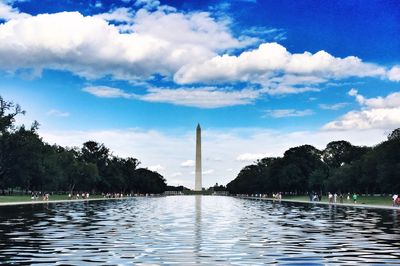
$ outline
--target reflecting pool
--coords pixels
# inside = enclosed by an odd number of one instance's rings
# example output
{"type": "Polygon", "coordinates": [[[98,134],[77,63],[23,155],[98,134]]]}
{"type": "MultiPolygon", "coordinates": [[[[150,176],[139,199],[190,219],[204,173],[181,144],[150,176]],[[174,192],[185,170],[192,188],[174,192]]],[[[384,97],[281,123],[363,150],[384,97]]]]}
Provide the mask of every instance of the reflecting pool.
{"type": "Polygon", "coordinates": [[[220,265],[263,265],[267,263],[312,265],[327,264],[400,264],[400,210],[366,209],[347,207],[250,200],[218,196],[171,196],[156,198],[135,198],[119,200],[40,204],[39,205],[0,206],[0,264],[30,265],[34,264],[49,265],[160,265],[188,265],[197,264],[220,265]]]}

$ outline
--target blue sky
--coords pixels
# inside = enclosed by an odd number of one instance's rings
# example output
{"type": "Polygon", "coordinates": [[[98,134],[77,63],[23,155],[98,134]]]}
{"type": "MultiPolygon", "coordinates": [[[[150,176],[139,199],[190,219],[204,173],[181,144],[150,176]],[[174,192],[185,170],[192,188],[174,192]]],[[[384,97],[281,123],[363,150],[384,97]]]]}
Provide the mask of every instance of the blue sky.
{"type": "Polygon", "coordinates": [[[309,143],[322,149],[331,140],[345,139],[359,145],[371,145],[383,140],[388,132],[400,126],[400,6],[397,1],[169,1],[140,0],[100,1],[0,0],[0,94],[6,99],[20,103],[29,113],[18,122],[29,124],[35,119],[41,124],[40,133],[47,142],[76,147],[89,138],[106,144],[116,155],[138,157],[144,166],[162,173],[170,184],[192,186],[194,181],[193,168],[195,127],[199,121],[203,128],[204,186],[220,183],[225,184],[235,177],[241,167],[263,156],[279,156],[289,147],[309,143]]]}

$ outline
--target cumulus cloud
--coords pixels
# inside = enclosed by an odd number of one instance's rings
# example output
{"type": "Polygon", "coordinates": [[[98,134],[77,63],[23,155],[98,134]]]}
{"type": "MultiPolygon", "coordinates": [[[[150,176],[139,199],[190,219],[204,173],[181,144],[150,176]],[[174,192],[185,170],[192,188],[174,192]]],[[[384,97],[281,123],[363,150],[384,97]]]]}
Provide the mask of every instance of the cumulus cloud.
{"type": "Polygon", "coordinates": [[[226,23],[220,22],[213,18],[206,12],[192,12],[188,13],[172,12],[159,9],[152,12],[144,9],[139,9],[136,13],[132,13],[127,9],[119,8],[108,13],[92,16],[85,16],[77,12],[66,12],[28,16],[18,13],[8,5],[2,4],[0,9],[4,17],[14,18],[0,25],[0,57],[2,61],[0,68],[11,71],[23,68],[28,69],[45,69],[66,70],[87,78],[96,78],[111,74],[114,78],[128,80],[138,78],[145,78],[154,74],[171,75],[184,65],[190,63],[201,62],[227,49],[243,47],[249,43],[243,38],[235,38],[231,33],[226,23]],[[109,20],[129,22],[122,32],[118,25],[111,24],[109,20]]]}
{"type": "Polygon", "coordinates": [[[294,117],[300,117],[312,115],[315,113],[310,109],[301,110],[289,109],[276,109],[274,110],[266,110],[265,112],[265,116],[269,116],[275,118],[294,117]]]}
{"type": "Polygon", "coordinates": [[[135,99],[150,102],[167,103],[184,106],[203,108],[217,108],[231,106],[251,104],[261,95],[261,91],[252,89],[233,90],[231,89],[222,89],[215,87],[193,88],[180,88],[176,89],[164,88],[149,88],[145,94],[128,93],[121,89],[105,86],[91,86],[81,89],[84,91],[102,98],[120,98],[135,99]]]}
{"type": "Polygon", "coordinates": [[[395,66],[391,68],[392,69],[388,71],[388,79],[392,81],[400,81],[400,66],[395,66]]]}
{"type": "Polygon", "coordinates": [[[245,51],[238,56],[234,56],[226,54],[216,56],[211,59],[199,64],[189,64],[183,67],[175,74],[174,78],[176,82],[183,84],[199,82],[216,82],[239,81],[251,81],[256,76],[267,73],[274,75],[282,73],[311,76],[326,78],[342,78],[354,76],[361,77],[372,76],[379,77],[385,75],[385,69],[377,65],[369,63],[365,63],[360,59],[354,56],[350,56],[343,58],[335,57],[324,51],[320,51],[314,54],[307,52],[300,54],[292,54],[285,49],[282,45],[275,43],[263,43],[256,49],[249,51],[245,51]]]}
{"type": "Polygon", "coordinates": [[[107,21],[117,22],[132,23],[134,22],[134,14],[131,8],[120,7],[122,8],[118,8],[108,11],[110,12],[95,15],[92,17],[99,18],[100,18],[107,21]]]}
{"type": "Polygon", "coordinates": [[[379,96],[375,98],[366,98],[362,95],[358,93],[359,92],[355,89],[351,89],[348,94],[351,96],[354,96],[359,104],[368,108],[400,108],[400,92],[395,92],[390,94],[385,97],[379,96]]]}
{"type": "Polygon", "coordinates": [[[366,98],[355,89],[351,89],[348,94],[351,96],[355,97],[356,101],[361,105],[361,110],[353,110],[340,117],[337,120],[330,122],[323,126],[323,129],[328,130],[344,130],[367,129],[377,128],[390,130],[396,128],[400,125],[400,92],[395,92],[390,94],[385,97],[366,98]]]}
{"type": "Polygon", "coordinates": [[[13,19],[20,19],[30,17],[30,15],[25,13],[21,13],[17,8],[13,8],[13,7],[1,1],[0,2],[0,19],[6,20],[7,21],[13,19]]]}
{"type": "Polygon", "coordinates": [[[270,154],[266,153],[245,153],[238,155],[236,158],[237,161],[244,162],[252,162],[257,160],[260,159],[270,156],[270,154]]]}
{"type": "MultiPolygon", "coordinates": [[[[351,56],[342,58],[336,57],[324,51],[313,53],[291,53],[283,46],[277,43],[263,43],[256,49],[246,50],[247,45],[259,43],[259,36],[273,36],[278,39],[284,38],[284,32],[280,29],[260,27],[250,28],[239,36],[233,36],[230,27],[232,19],[201,11],[181,12],[171,7],[163,5],[157,0],[130,1],[139,10],[123,7],[113,9],[105,13],[89,16],[85,16],[78,12],[66,12],[32,15],[22,13],[5,2],[0,1],[0,17],[7,22],[0,24],[0,56],[2,63],[0,70],[15,71],[24,69],[40,75],[42,69],[66,70],[88,79],[95,79],[106,76],[129,81],[146,80],[157,74],[171,78],[179,84],[200,83],[231,83],[243,81],[257,84],[259,91],[246,90],[228,94],[233,103],[213,104],[209,107],[201,104],[205,108],[253,103],[254,95],[262,93],[273,95],[301,93],[321,90],[316,86],[333,79],[338,79],[350,77],[385,77],[393,81],[399,81],[399,66],[395,66],[389,71],[379,65],[363,62],[359,57],[351,56]],[[239,51],[245,49],[242,53],[236,56],[227,54],[239,51]]],[[[157,89],[152,89],[147,100],[158,102],[161,92],[157,89]]],[[[194,92],[170,90],[164,93],[177,97],[187,93],[191,96],[194,92]]],[[[201,94],[220,93],[220,90],[208,89],[196,91],[201,94]]],[[[183,104],[181,99],[174,99],[173,103],[183,104]]]]}

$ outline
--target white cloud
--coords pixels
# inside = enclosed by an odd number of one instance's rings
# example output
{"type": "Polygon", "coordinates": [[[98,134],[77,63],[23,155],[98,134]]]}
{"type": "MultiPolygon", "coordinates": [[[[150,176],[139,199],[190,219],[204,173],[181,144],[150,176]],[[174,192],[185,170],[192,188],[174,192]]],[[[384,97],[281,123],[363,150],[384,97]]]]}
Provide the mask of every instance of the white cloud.
{"type": "Polygon", "coordinates": [[[335,120],[324,125],[323,129],[328,130],[345,130],[366,129],[377,128],[389,130],[399,127],[400,123],[400,92],[395,92],[388,95],[386,97],[366,98],[355,89],[351,89],[348,94],[356,98],[356,101],[362,106],[361,110],[354,110],[349,112],[335,120]]]}
{"type": "Polygon", "coordinates": [[[18,19],[30,17],[30,15],[25,13],[21,13],[17,8],[13,8],[13,7],[1,1],[0,2],[0,19],[6,20],[6,21],[14,19],[18,19]]]}
{"type": "Polygon", "coordinates": [[[49,116],[63,117],[67,117],[70,116],[70,113],[62,111],[56,109],[53,109],[49,110],[46,114],[49,116]]]}
{"type": "Polygon", "coordinates": [[[160,6],[160,1],[158,0],[135,0],[137,1],[133,4],[138,7],[142,7],[146,9],[151,10],[156,8],[160,6]]]}
{"type": "Polygon", "coordinates": [[[185,64],[204,61],[222,51],[246,46],[250,41],[244,37],[236,38],[232,36],[226,23],[217,21],[206,12],[192,12],[188,13],[172,12],[158,9],[153,12],[140,8],[136,13],[129,13],[128,9],[117,9],[105,14],[90,16],[84,16],[77,12],[66,12],[28,16],[18,13],[7,5],[1,4],[2,15],[14,18],[0,25],[0,57],[2,61],[0,68],[13,71],[22,68],[66,70],[87,78],[96,78],[111,74],[116,79],[128,79],[145,78],[157,73],[168,76],[174,73],[185,64]],[[111,24],[108,20],[124,21],[130,23],[120,26],[111,24]]]}
{"type": "Polygon", "coordinates": [[[193,88],[180,88],[176,89],[162,88],[149,88],[146,93],[141,95],[132,93],[128,93],[118,88],[114,88],[105,86],[92,86],[81,89],[84,91],[102,98],[120,98],[135,99],[149,102],[168,103],[176,105],[204,108],[217,108],[231,106],[251,104],[261,95],[261,90],[245,89],[240,90],[222,89],[215,87],[193,88]]]}
{"type": "Polygon", "coordinates": [[[390,71],[388,71],[388,79],[392,81],[400,81],[400,66],[396,66],[392,67],[390,71]]]}
{"type": "Polygon", "coordinates": [[[139,96],[141,100],[150,102],[171,103],[171,104],[187,106],[203,108],[215,108],[240,105],[245,105],[253,103],[258,96],[259,98],[260,92],[252,89],[232,90],[222,90],[215,87],[206,87],[204,88],[189,88],[169,89],[153,88],[148,90],[147,94],[139,96]]]}
{"type": "MultiPolygon", "coordinates": [[[[343,58],[335,57],[322,50],[312,55],[308,52],[293,54],[277,43],[263,43],[255,50],[246,50],[237,56],[228,55],[227,52],[235,52],[260,41],[251,34],[280,35],[272,38],[284,38],[282,30],[262,27],[252,28],[235,37],[230,30],[232,19],[207,12],[181,12],[171,7],[163,5],[157,0],[140,0],[134,2],[134,6],[141,8],[136,11],[131,8],[116,8],[104,13],[91,16],[85,16],[78,12],[63,12],[59,13],[31,15],[22,13],[12,6],[0,1],[0,17],[8,21],[0,25],[0,57],[2,61],[0,68],[11,72],[23,69],[39,75],[43,69],[67,70],[89,79],[95,79],[109,75],[116,79],[129,80],[145,80],[156,74],[172,78],[179,84],[202,82],[210,83],[243,81],[256,84],[260,90],[245,90],[220,94],[220,90],[208,89],[196,91],[201,99],[203,94],[214,94],[216,98],[209,106],[205,103],[190,103],[190,97],[194,94],[187,89],[182,91],[170,90],[164,93],[174,98],[170,103],[182,105],[188,101],[190,106],[197,106],[208,108],[252,103],[255,97],[261,93],[273,95],[300,93],[321,90],[315,86],[330,80],[351,77],[385,77],[394,81],[399,80],[399,66],[395,66],[389,71],[377,65],[363,62],[359,58],[352,56],[343,58]],[[220,96],[227,96],[227,102],[220,103],[220,96]]],[[[147,101],[167,102],[161,89],[154,88],[147,96],[147,101]]]]}
{"type": "Polygon", "coordinates": [[[263,43],[256,49],[250,51],[246,51],[237,56],[233,56],[226,54],[217,56],[200,64],[193,64],[184,66],[175,74],[174,78],[176,82],[183,84],[198,82],[212,82],[251,81],[253,78],[266,73],[269,73],[274,76],[283,72],[287,74],[298,75],[313,76],[323,78],[342,78],[354,76],[361,77],[371,76],[380,77],[385,75],[385,69],[376,65],[362,62],[359,58],[352,56],[341,58],[335,57],[324,51],[320,51],[314,54],[307,52],[300,54],[292,54],[285,49],[282,45],[275,43],[263,43]]]}
{"type": "Polygon", "coordinates": [[[165,167],[164,167],[159,164],[155,165],[152,165],[148,167],[149,170],[157,172],[161,172],[161,171],[165,170],[165,167]]]}
{"type": "Polygon", "coordinates": [[[276,109],[274,110],[266,110],[265,113],[266,113],[265,116],[269,116],[275,118],[294,117],[300,117],[312,115],[315,113],[310,109],[301,110],[289,109],[276,109]]]}
{"type": "Polygon", "coordinates": [[[88,86],[90,87],[85,87],[82,89],[83,91],[91,94],[97,97],[104,98],[133,98],[135,94],[129,94],[118,88],[116,88],[105,86],[88,86]]]}
{"type": "Polygon", "coordinates": [[[118,8],[108,11],[110,12],[94,15],[93,17],[102,19],[107,21],[122,22],[129,23],[133,23],[134,21],[134,15],[133,11],[129,8],[121,7],[122,8],[118,8]]]}
{"type": "Polygon", "coordinates": [[[278,87],[270,88],[265,88],[261,91],[271,95],[291,94],[297,94],[307,92],[315,92],[320,91],[320,89],[313,87],[300,87],[282,86],[276,86],[278,87]]]}
{"type": "Polygon", "coordinates": [[[343,108],[347,106],[350,103],[342,102],[341,103],[331,104],[319,104],[319,106],[321,109],[328,110],[338,110],[343,108]]]}
{"type": "MultiPolygon", "coordinates": [[[[246,162],[253,162],[259,159],[261,159],[270,156],[270,154],[266,153],[245,153],[238,155],[236,158],[237,161],[246,162]]],[[[229,169],[228,170],[229,172],[229,169]]]]}
{"type": "Polygon", "coordinates": [[[195,166],[195,161],[193,160],[185,160],[187,161],[183,161],[180,165],[183,167],[188,167],[190,168],[195,166]]]}
{"type": "Polygon", "coordinates": [[[379,97],[374,98],[370,98],[368,99],[361,95],[360,95],[356,89],[351,89],[348,94],[351,96],[354,96],[359,104],[367,107],[368,108],[400,108],[400,92],[395,92],[390,94],[385,97],[377,96],[379,97]]]}

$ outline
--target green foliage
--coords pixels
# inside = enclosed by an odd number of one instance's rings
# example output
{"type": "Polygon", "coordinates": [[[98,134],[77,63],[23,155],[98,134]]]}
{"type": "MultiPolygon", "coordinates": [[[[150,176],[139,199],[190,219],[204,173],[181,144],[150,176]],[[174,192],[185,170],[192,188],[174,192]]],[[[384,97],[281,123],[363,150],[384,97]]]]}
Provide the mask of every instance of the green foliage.
{"type": "Polygon", "coordinates": [[[309,145],[292,148],[285,152],[283,157],[277,158],[265,158],[243,168],[235,179],[226,186],[229,192],[235,194],[244,194],[287,192],[298,194],[305,194],[311,191],[320,193],[331,192],[354,192],[367,194],[386,193],[394,193],[400,191],[400,129],[396,129],[389,135],[388,140],[372,148],[354,146],[346,141],[336,141],[328,143],[325,149],[321,151],[309,145]]]}
{"type": "Polygon", "coordinates": [[[37,133],[39,125],[36,120],[28,130],[24,126],[16,127],[14,124],[16,115],[24,114],[19,105],[5,101],[0,95],[0,192],[4,195],[6,190],[11,191],[15,189],[29,191],[60,191],[72,193],[75,191],[106,192],[139,193],[161,193],[165,191],[166,185],[165,180],[160,174],[144,169],[136,169],[140,163],[136,158],[121,158],[111,155],[110,151],[102,144],[92,141],[85,142],[81,148],[66,148],[56,145],[51,146],[43,142],[37,133]]]}

